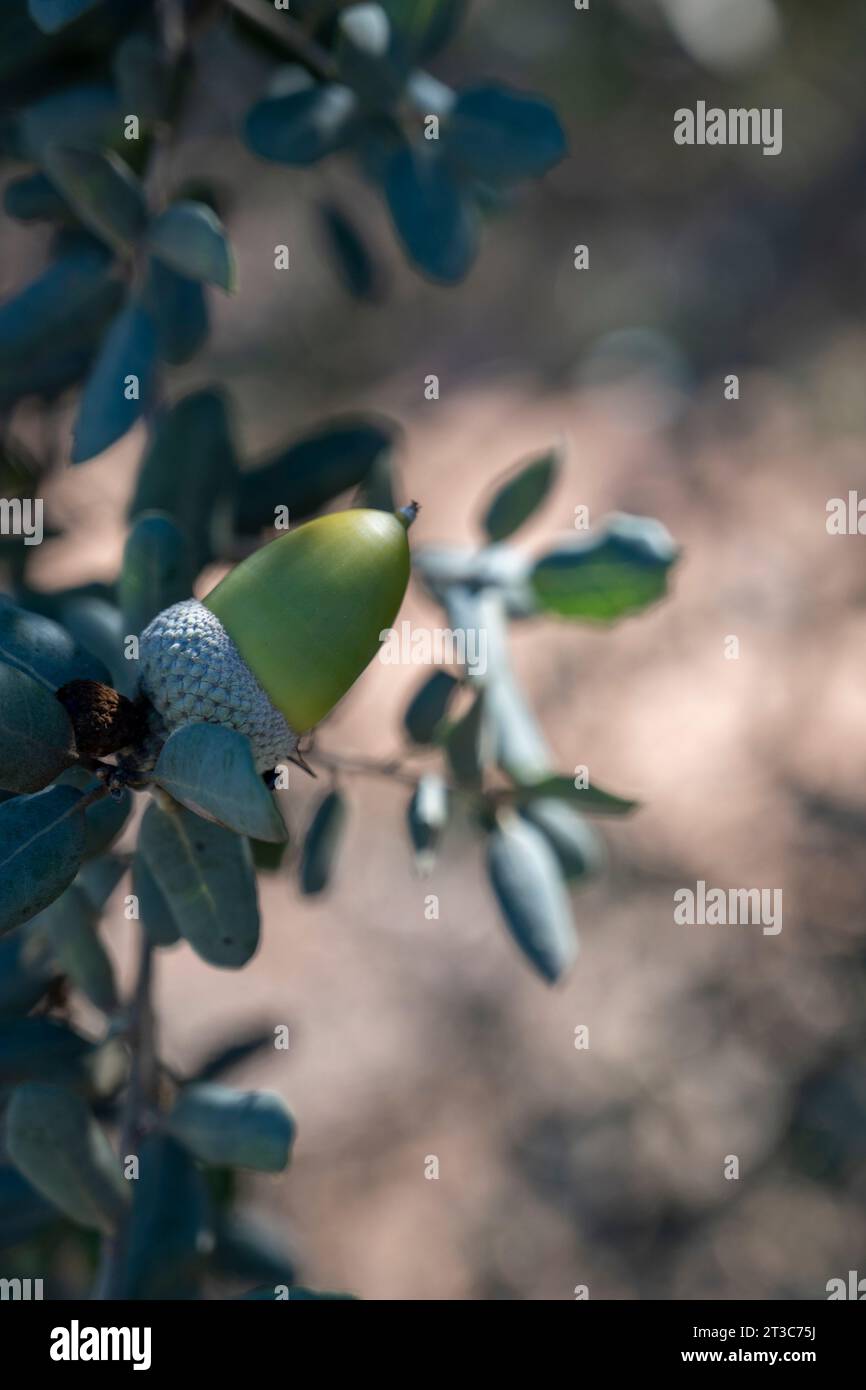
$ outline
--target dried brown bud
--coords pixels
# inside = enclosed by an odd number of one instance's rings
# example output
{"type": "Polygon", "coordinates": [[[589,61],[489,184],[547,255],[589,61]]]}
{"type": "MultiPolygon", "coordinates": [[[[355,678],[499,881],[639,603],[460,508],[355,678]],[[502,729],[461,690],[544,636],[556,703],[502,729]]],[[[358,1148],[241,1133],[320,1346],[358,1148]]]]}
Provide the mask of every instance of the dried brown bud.
{"type": "Polygon", "coordinates": [[[144,707],[139,703],[134,703],[111,687],[93,680],[80,679],[69,682],[56,691],[56,696],[66,710],[74,729],[78,751],[85,756],[97,758],[116,752],[138,742],[145,733],[146,720],[144,707]]]}

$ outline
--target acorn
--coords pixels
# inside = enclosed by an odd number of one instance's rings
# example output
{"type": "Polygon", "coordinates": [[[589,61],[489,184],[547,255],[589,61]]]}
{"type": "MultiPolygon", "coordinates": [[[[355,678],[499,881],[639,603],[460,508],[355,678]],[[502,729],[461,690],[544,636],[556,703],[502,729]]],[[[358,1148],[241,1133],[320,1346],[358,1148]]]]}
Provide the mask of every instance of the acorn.
{"type": "Polygon", "coordinates": [[[407,587],[410,565],[407,531],[419,508],[415,502],[395,513],[357,508],[317,518],[266,544],[235,567],[201,602],[190,598],[157,614],[140,638],[140,688],[153,707],[165,735],[190,722],[215,722],[229,725],[249,737],[258,771],[266,772],[295,751],[299,737],[320,722],[341,699],[377,653],[382,630],[392,627],[407,587]]]}

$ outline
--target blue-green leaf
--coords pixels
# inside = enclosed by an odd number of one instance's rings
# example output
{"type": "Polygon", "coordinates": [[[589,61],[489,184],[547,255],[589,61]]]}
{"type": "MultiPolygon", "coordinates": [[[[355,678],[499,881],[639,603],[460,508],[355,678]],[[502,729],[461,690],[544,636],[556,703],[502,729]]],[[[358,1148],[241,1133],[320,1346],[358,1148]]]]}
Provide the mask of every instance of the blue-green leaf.
{"type": "Polygon", "coordinates": [[[112,964],[97,931],[98,916],[83,889],[74,883],[31,924],[34,933],[41,933],[49,944],[56,966],[99,1009],[108,1015],[118,1007],[118,997],[112,964]]]}
{"type": "Polygon", "coordinates": [[[293,166],[310,165],[344,146],[352,135],[352,123],[358,111],[357,98],[348,87],[336,84],[323,84],[301,88],[281,96],[268,97],[253,106],[247,116],[245,124],[245,139],[251,150],[262,158],[293,166]]]}
{"type": "MultiPolygon", "coordinates": [[[[88,1066],[96,1055],[97,1049],[93,1044],[62,1022],[45,1016],[8,1019],[0,1028],[0,1085],[7,1086],[21,1081],[51,1079],[79,1087],[86,1079],[88,1066]]],[[[40,933],[28,932],[28,940],[39,941],[41,950],[44,940],[40,933]]]]}
{"type": "Polygon", "coordinates": [[[49,177],[66,199],[82,222],[98,236],[120,251],[131,249],[147,227],[148,211],[143,187],[128,165],[112,151],[57,144],[47,147],[44,157],[45,168],[49,177]]]}
{"type": "Polygon", "coordinates": [[[27,1014],[44,995],[55,973],[47,943],[38,935],[31,931],[32,924],[28,924],[0,938],[0,1019],[27,1014]]]}
{"type": "Polygon", "coordinates": [[[255,875],[248,840],[200,818],[176,803],[170,803],[167,809],[152,803],[144,814],[139,841],[139,851],[183,936],[203,959],[214,966],[239,970],[254,954],[259,940],[259,918],[255,875]]]}
{"type": "Polygon", "coordinates": [[[110,674],[105,665],[79,646],[59,624],[46,617],[21,609],[0,595],[0,661],[25,673],[53,694],[59,687],[74,679],[87,679],[110,684],[110,674]]]}
{"type": "Polygon", "coordinates": [[[397,438],[397,428],[387,420],[359,417],[329,420],[289,446],[263,465],[241,475],[235,523],[243,534],[256,533],[264,527],[273,526],[277,506],[287,506],[292,523],[305,519],[331,500],[364,480],[378,459],[394,449],[397,438]]]}
{"type": "Polygon", "coordinates": [[[666,528],[656,520],[628,515],[612,515],[597,533],[561,546],[543,556],[535,565],[531,575],[531,585],[539,606],[546,611],[565,617],[598,622],[610,622],[639,610],[662,597],[666,593],[668,572],[678,555],[678,550],[666,528]]]}
{"type": "Polygon", "coordinates": [[[125,634],[140,634],[153,617],[166,608],[191,596],[193,577],[187,537],[171,516],[158,512],[145,512],[137,517],[125,545],[118,591],[125,634]]]}
{"type": "Polygon", "coordinates": [[[566,802],[552,798],[536,798],[519,807],[520,814],[543,833],[553,849],[565,878],[570,881],[596,873],[604,861],[604,852],[602,844],[592,827],[566,802]]]}
{"type": "Polygon", "coordinates": [[[494,85],[466,88],[460,92],[443,133],[445,155],[462,169],[483,181],[508,182],[541,175],[563,158],[566,148],[564,133],[553,108],[540,99],[494,85]]]}
{"type": "Polygon", "coordinates": [[[197,1298],[207,1255],[213,1244],[210,1201],[205,1175],[188,1153],[172,1139],[154,1132],[145,1138],[139,1148],[139,1176],[133,1187],[133,1207],[130,1219],[124,1275],[123,1297],[129,1300],[189,1300],[197,1298]]]}
{"type": "Polygon", "coordinates": [[[420,59],[426,59],[440,50],[452,39],[468,8],[468,0],[383,0],[383,4],[393,23],[407,42],[413,54],[420,59]]]}
{"type": "Polygon", "coordinates": [[[28,8],[31,16],[40,29],[49,34],[57,33],[87,11],[96,7],[100,0],[28,0],[28,8]]]}
{"type": "Polygon", "coordinates": [[[140,850],[134,857],[132,885],[134,894],[138,897],[140,917],[145,930],[155,945],[168,948],[181,940],[181,933],[167,901],[153,877],[140,850]]]}
{"type": "Polygon", "coordinates": [[[76,760],[75,739],[71,724],[64,708],[51,693],[29,675],[9,665],[0,664],[0,788],[22,794],[39,791],[76,760]]]}
{"type": "Polygon", "coordinates": [[[399,30],[393,27],[383,6],[377,3],[359,3],[343,9],[337,17],[336,59],[341,80],[358,94],[366,107],[388,109],[397,101],[404,87],[409,67],[407,51],[399,30]]]}
{"type": "Polygon", "coordinates": [[[480,687],[471,706],[461,718],[449,727],[445,736],[445,752],[456,781],[462,786],[471,789],[481,789],[485,770],[491,765],[493,753],[493,732],[487,702],[487,691],[480,687]]]}
{"type": "Polygon", "coordinates": [[[202,283],[179,274],[155,258],[151,258],[147,283],[143,297],[143,304],[154,320],[159,356],[171,365],[182,364],[195,355],[207,340],[210,324],[206,296],[202,283]]]}
{"type": "Polygon", "coordinates": [[[6,1118],[6,1140],[10,1158],[38,1192],[77,1223],[111,1235],[130,1200],[129,1188],[121,1174],[120,1165],[105,1134],[96,1123],[81,1096],[49,1083],[27,1083],[13,1090],[6,1118]]]}
{"type": "Polygon", "coordinates": [[[166,1122],[168,1132],[201,1161],[214,1165],[247,1168],[267,1172],[281,1172],[287,1165],[296,1127],[291,1115],[280,1096],[267,1092],[240,1092],[215,1083],[197,1083],[186,1086],[166,1122]]]}
{"type": "Polygon", "coordinates": [[[429,745],[435,742],[437,729],[447,713],[451,700],[459,687],[459,680],[445,671],[437,670],[425,679],[411,700],[404,714],[404,726],[411,740],[420,745],[429,745]]]}
{"type": "Polygon", "coordinates": [[[343,840],[347,815],[347,806],[343,795],[334,789],[322,799],[309,826],[303,845],[299,877],[301,890],[304,895],[316,895],[328,887],[333,877],[337,856],[343,840]]]}
{"type": "MultiPolygon", "coordinates": [[[[92,860],[104,854],[121,832],[132,809],[132,793],[124,787],[118,795],[109,794],[94,802],[84,811],[85,829],[84,860],[92,860]]],[[[97,785],[93,773],[79,766],[68,769],[57,779],[60,784],[73,787],[84,793],[97,785]]]]}
{"type": "Polygon", "coordinates": [[[204,203],[183,199],[173,204],[153,221],[148,232],[148,246],[153,255],[178,273],[191,279],[215,285],[228,292],[234,289],[235,275],[234,261],[226,232],[215,212],[204,203]]]}
{"type": "Polygon", "coordinates": [[[275,843],[286,840],[287,832],[275,800],[257,771],[249,740],[237,731],[225,725],[201,723],[183,726],[172,733],[161,750],[152,778],[178,801],[198,815],[243,835],[275,843]]]}
{"type": "Polygon", "coordinates": [[[0,306],[0,366],[5,374],[20,374],[24,366],[33,363],[44,365],[48,355],[89,345],[90,325],[95,323],[98,332],[107,314],[116,306],[121,290],[120,285],[110,279],[110,266],[106,252],[91,246],[62,256],[36,279],[0,306]]]}
{"type": "Polygon", "coordinates": [[[505,922],[522,952],[544,979],[551,983],[561,978],[571,966],[577,952],[577,942],[567,890],[554,851],[540,831],[517,816],[504,816],[489,836],[487,861],[490,880],[505,922]]]}
{"type": "Polygon", "coordinates": [[[114,88],[108,83],[65,84],[23,109],[18,122],[22,155],[41,163],[47,148],[61,137],[74,143],[107,146],[123,136],[123,117],[114,88]]]}
{"type": "Polygon", "coordinates": [[[68,204],[44,173],[38,171],[32,174],[22,175],[9,181],[4,191],[3,202],[4,209],[8,215],[23,222],[38,221],[70,221],[71,214],[68,204]]]}
{"type": "Polygon", "coordinates": [[[50,904],[70,883],[79,869],[84,851],[85,835],[84,817],[79,809],[81,794],[70,787],[55,786],[29,797],[17,797],[0,805],[0,934],[25,921],[50,904]]]}
{"type": "Polygon", "coordinates": [[[148,511],[161,511],[170,514],[189,538],[193,565],[196,571],[212,556],[211,534],[215,510],[234,490],[237,466],[227,400],[218,390],[200,390],[183,397],[160,419],[143,462],[129,514],[131,520],[148,511]]]}
{"type": "Polygon", "coordinates": [[[559,450],[552,450],[519,466],[505,483],[499,486],[486,511],[482,524],[490,540],[499,542],[511,535],[533,514],[546,498],[558,475],[561,461],[559,450]]]}
{"type": "Polygon", "coordinates": [[[411,262],[434,281],[450,284],[461,280],[471,267],[478,250],[477,216],[474,208],[448,166],[436,151],[412,148],[406,144],[389,157],[384,174],[384,191],[395,229],[411,262]]]}
{"type": "Polygon", "coordinates": [[[380,279],[378,268],[366,243],[355,224],[334,203],[326,202],[319,207],[324,232],[342,281],[350,294],[360,300],[374,300],[379,297],[380,279]]]}
{"type": "Polygon", "coordinates": [[[141,416],[150,399],[156,362],[156,334],[152,319],[140,305],[130,304],[116,317],[106,336],[82,394],[73,433],[72,463],[83,462],[101,453],[126,434],[141,416]]]}

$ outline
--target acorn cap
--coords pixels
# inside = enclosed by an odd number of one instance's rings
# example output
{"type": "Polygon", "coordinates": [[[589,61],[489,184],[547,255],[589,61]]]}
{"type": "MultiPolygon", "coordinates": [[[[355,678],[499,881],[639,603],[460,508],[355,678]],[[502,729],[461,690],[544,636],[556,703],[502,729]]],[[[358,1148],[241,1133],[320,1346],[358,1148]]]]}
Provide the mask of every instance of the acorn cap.
{"type": "Polygon", "coordinates": [[[410,566],[407,530],[417,510],[414,504],[395,514],[371,509],[346,510],[313,520],[267,544],[236,566],[202,602],[219,619],[252,673],[294,732],[301,733],[315,726],[345,694],[379,650],[381,632],[392,626],[407,588],[410,566]]]}

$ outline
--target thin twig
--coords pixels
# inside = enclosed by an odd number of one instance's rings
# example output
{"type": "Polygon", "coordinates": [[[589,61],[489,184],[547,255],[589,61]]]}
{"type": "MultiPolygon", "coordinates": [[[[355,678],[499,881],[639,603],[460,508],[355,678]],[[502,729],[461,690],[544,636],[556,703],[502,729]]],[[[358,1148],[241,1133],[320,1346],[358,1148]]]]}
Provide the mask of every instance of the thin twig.
{"type": "Polygon", "coordinates": [[[299,23],[285,12],[279,12],[255,0],[226,0],[227,4],[245,18],[269,34],[308,71],[323,81],[334,81],[337,76],[336,64],[329,53],[305,32],[299,23]]]}
{"type": "MultiPolygon", "coordinates": [[[[142,929],[137,979],[130,1007],[127,1035],[131,1052],[130,1074],[120,1122],[118,1145],[120,1163],[137,1150],[142,1135],[144,1114],[150,1103],[154,1074],[154,1023],[151,996],[153,949],[149,935],[142,929]]],[[[111,1300],[121,1296],[129,1229],[129,1213],[120,1219],[116,1232],[104,1242],[95,1295],[98,1300],[111,1300]]]]}

